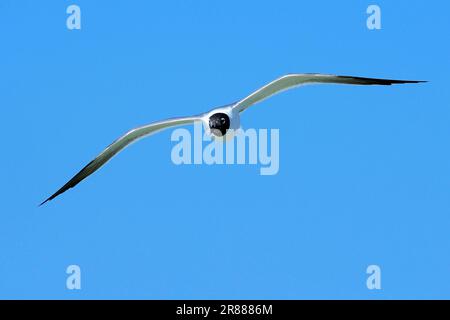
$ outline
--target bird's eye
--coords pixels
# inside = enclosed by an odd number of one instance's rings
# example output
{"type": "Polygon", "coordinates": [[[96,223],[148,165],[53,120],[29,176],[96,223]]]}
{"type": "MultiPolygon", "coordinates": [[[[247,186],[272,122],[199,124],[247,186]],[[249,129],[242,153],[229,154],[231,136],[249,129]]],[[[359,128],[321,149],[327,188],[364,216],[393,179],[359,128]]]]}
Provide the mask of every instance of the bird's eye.
{"type": "Polygon", "coordinates": [[[226,123],[226,120],[223,116],[221,119],[221,123],[224,124],[226,123]]]}

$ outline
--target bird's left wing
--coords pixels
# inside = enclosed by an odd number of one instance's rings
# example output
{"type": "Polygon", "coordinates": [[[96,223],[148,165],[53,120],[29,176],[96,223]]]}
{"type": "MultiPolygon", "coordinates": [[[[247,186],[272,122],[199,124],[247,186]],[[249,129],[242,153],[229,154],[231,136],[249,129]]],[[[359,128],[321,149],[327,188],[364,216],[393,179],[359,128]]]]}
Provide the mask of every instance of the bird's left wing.
{"type": "Polygon", "coordinates": [[[391,85],[396,84],[419,83],[424,81],[392,80],[347,76],[343,76],[323,74],[288,74],[277,79],[266,85],[235,104],[233,108],[241,112],[253,105],[275,94],[301,85],[318,83],[316,84],[325,83],[361,85],[391,85]]]}
{"type": "Polygon", "coordinates": [[[201,117],[187,117],[183,118],[175,118],[153,123],[140,127],[131,130],[116,140],[105,149],[93,160],[89,163],[56,192],[40,204],[41,205],[53,199],[73,187],[96,171],[118,153],[133,142],[135,142],[141,138],[148,136],[162,130],[172,127],[193,123],[197,121],[201,121],[201,117]]]}

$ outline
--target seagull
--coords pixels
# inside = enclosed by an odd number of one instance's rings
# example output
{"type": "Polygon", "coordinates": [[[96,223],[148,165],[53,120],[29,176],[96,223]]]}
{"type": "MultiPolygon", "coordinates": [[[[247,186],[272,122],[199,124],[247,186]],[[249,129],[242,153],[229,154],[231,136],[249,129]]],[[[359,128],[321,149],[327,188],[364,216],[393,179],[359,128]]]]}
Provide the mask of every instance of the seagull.
{"type": "Polygon", "coordinates": [[[216,138],[222,138],[226,137],[228,133],[240,128],[240,117],[243,112],[251,106],[256,104],[276,94],[289,89],[303,85],[312,84],[335,84],[358,85],[378,85],[387,86],[399,84],[405,84],[422,83],[427,81],[394,80],[322,74],[287,74],[271,82],[257,90],[238,102],[220,107],[196,116],[173,118],[161,121],[151,123],[147,125],[135,128],[129,131],[116,140],[105,149],[94,159],[83,168],[72,178],[58,190],[39,205],[41,206],[47,202],[52,200],[66,191],[74,187],[83,180],[95,172],[126,147],[142,138],[146,137],[166,129],[195,123],[199,122],[203,124],[207,134],[216,138]]]}

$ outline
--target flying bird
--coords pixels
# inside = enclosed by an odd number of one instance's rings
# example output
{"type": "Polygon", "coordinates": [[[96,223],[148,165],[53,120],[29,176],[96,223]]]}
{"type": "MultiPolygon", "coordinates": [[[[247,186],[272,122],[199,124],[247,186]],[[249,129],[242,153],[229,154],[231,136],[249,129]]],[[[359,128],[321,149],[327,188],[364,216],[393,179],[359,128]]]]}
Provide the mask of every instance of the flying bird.
{"type": "Polygon", "coordinates": [[[132,143],[140,139],[151,135],[162,130],[179,126],[201,122],[206,129],[206,133],[214,137],[225,137],[231,129],[236,130],[240,128],[240,116],[246,109],[253,105],[262,101],[271,96],[286,90],[299,86],[309,84],[338,84],[361,85],[381,85],[388,86],[396,84],[402,84],[421,83],[426,81],[393,80],[321,74],[288,74],[277,79],[269,83],[238,102],[214,109],[206,113],[195,116],[175,118],[154,122],[144,126],[132,129],[116,140],[105,149],[94,159],[83,168],[71,179],[52,195],[40,204],[40,206],[47,202],[52,200],[69,189],[74,187],[83,180],[92,174],[104,165],[119,152],[132,143]]]}

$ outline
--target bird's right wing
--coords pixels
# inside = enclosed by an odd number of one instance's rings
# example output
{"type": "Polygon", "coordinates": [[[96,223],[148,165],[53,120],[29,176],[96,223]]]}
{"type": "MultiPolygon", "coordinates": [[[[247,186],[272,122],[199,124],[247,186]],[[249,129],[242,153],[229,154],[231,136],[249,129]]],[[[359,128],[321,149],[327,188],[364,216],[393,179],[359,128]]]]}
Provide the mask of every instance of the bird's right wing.
{"type": "Polygon", "coordinates": [[[277,79],[262,87],[237,103],[232,107],[240,112],[245,110],[249,107],[273,95],[298,86],[308,84],[317,84],[324,83],[360,85],[390,85],[397,84],[418,83],[424,81],[393,80],[347,76],[343,76],[324,74],[288,74],[277,79]]]}
{"type": "Polygon", "coordinates": [[[89,163],[56,192],[40,204],[41,205],[53,199],[73,187],[96,171],[118,153],[133,142],[162,130],[172,127],[193,123],[197,121],[201,121],[201,117],[187,117],[183,118],[175,118],[162,121],[156,122],[140,127],[131,130],[116,140],[105,149],[93,160],[89,163]]]}

